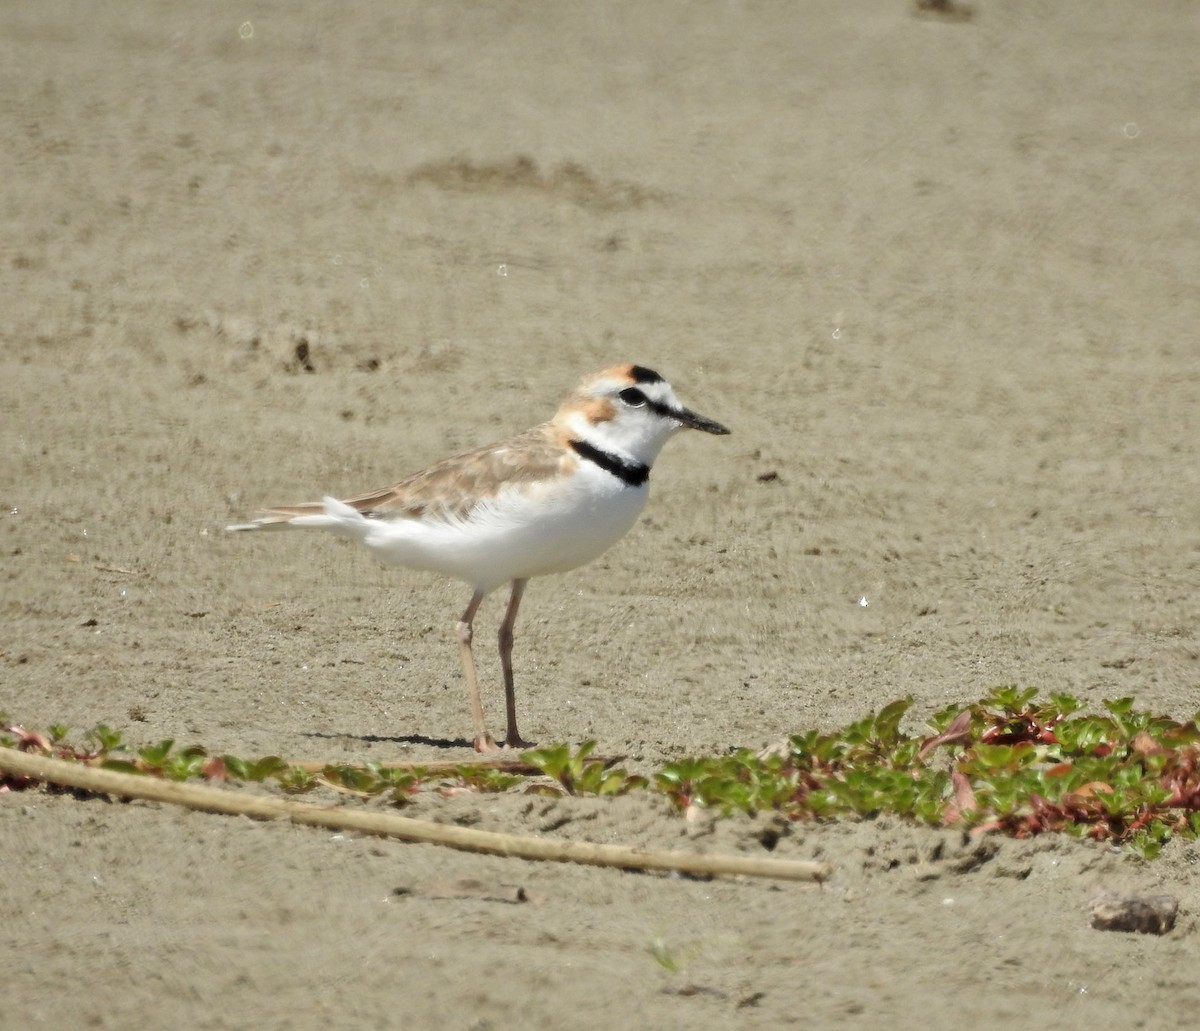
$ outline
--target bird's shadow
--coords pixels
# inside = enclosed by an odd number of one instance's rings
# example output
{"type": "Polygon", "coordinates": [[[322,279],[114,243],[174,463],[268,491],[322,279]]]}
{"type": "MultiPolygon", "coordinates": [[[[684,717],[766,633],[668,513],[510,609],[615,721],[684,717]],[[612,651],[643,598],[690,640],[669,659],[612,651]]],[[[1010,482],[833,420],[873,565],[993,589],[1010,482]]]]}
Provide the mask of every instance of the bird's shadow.
{"type": "Polygon", "coordinates": [[[473,742],[468,739],[451,739],[435,738],[419,734],[393,736],[315,731],[307,731],[300,735],[311,738],[328,740],[355,741],[371,744],[416,745],[446,750],[455,749],[464,749],[473,750],[473,742]]]}

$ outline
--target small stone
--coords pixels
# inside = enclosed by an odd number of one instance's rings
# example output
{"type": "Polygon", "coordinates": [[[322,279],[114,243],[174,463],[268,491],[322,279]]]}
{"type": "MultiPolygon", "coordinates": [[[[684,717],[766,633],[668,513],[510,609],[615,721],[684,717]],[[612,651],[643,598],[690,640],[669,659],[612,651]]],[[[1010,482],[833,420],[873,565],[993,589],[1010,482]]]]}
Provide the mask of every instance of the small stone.
{"type": "Polygon", "coordinates": [[[1178,898],[1170,895],[1123,895],[1101,889],[1091,899],[1092,926],[1096,929],[1166,935],[1174,926],[1179,904],[1178,898]]]}

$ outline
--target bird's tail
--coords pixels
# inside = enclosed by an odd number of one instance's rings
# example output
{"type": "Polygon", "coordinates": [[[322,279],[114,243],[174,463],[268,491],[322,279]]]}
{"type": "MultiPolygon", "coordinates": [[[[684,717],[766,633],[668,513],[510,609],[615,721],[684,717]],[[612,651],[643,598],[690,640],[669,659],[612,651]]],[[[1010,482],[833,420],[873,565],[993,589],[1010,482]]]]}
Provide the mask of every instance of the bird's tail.
{"type": "Polygon", "coordinates": [[[248,523],[229,525],[225,530],[232,532],[267,529],[271,530],[295,528],[317,528],[329,530],[343,536],[364,540],[371,530],[371,522],[356,509],[333,497],[326,497],[320,502],[316,502],[268,509],[259,517],[248,523]]]}

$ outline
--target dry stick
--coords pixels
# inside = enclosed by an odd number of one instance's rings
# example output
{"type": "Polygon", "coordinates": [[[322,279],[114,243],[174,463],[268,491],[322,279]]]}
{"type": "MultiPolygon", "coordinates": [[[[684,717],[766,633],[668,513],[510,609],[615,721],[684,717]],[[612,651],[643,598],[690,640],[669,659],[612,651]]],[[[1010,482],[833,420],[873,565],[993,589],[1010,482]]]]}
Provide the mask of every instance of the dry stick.
{"type": "Polygon", "coordinates": [[[568,862],[626,869],[674,871],[700,875],[736,875],[800,881],[823,881],[833,873],[830,863],[643,850],[626,846],[558,841],[445,825],[390,814],[366,812],[342,807],[327,807],[277,798],[244,795],[233,791],[117,772],[0,747],[0,770],[84,790],[182,805],[190,808],[266,820],[284,818],[298,824],[359,831],[464,850],[534,860],[568,862]]]}

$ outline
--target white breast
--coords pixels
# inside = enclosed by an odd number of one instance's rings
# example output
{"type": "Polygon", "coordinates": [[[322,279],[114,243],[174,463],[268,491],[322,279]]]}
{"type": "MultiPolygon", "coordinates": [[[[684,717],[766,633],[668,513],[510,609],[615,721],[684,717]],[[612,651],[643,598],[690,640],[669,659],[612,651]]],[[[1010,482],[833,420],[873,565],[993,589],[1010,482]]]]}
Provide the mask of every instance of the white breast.
{"type": "Polygon", "coordinates": [[[632,487],[588,461],[580,461],[571,475],[542,482],[509,486],[477,505],[466,519],[451,521],[402,518],[372,521],[364,542],[384,561],[439,573],[463,580],[476,589],[488,591],[509,581],[566,571],[595,559],[631,529],[648,497],[648,484],[632,487]]]}

